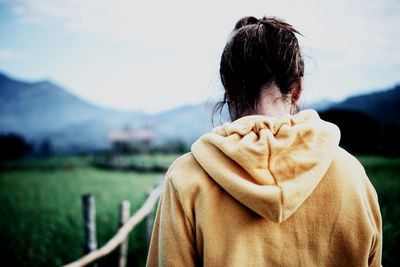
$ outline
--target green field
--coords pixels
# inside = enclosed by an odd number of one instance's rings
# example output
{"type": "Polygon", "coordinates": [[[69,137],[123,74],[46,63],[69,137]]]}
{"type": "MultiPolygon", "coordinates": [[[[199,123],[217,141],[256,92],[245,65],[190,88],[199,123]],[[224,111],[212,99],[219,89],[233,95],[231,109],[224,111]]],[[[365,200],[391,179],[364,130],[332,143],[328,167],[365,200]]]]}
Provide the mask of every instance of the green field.
{"type": "MultiPolygon", "coordinates": [[[[2,261],[7,260],[11,266],[58,266],[74,260],[82,256],[83,250],[83,231],[81,203],[81,195],[91,193],[95,196],[97,212],[98,244],[102,245],[113,236],[117,228],[118,206],[121,201],[127,199],[131,201],[132,205],[131,209],[132,213],[140,207],[144,200],[146,191],[155,185],[157,174],[153,173],[147,174],[98,170],[90,166],[87,158],[57,158],[48,160],[30,160],[8,163],[6,170],[0,173],[0,251],[2,261]]],[[[145,227],[143,223],[130,234],[129,255],[128,261],[131,266],[140,266],[144,264],[146,251],[145,245],[145,227]]],[[[102,261],[104,265],[115,259],[115,255],[111,255],[108,259],[102,261]]]]}
{"type": "MultiPolygon", "coordinates": [[[[98,170],[90,166],[90,158],[84,157],[73,158],[54,158],[46,160],[27,160],[8,163],[0,172],[0,254],[3,266],[58,266],[69,262],[82,256],[83,244],[83,232],[81,202],[81,195],[87,193],[93,193],[96,199],[97,212],[98,244],[102,245],[115,233],[117,226],[118,206],[121,201],[127,199],[132,202],[132,213],[142,204],[145,198],[145,192],[155,184],[155,179],[158,174],[153,173],[147,174],[128,172],[98,170]],[[5,265],[5,260],[11,264],[5,265]]],[[[359,157],[378,192],[384,223],[384,266],[400,266],[400,261],[398,256],[400,235],[400,158],[395,159],[367,156],[359,157]]],[[[145,227],[143,222],[130,234],[128,266],[143,266],[146,254],[145,239],[145,227]]],[[[116,258],[113,254],[100,262],[100,266],[110,265],[116,258]]],[[[157,161],[172,161],[176,156],[167,159],[157,158],[157,161]]],[[[155,160],[150,158],[140,158],[141,161],[155,160]]]]}

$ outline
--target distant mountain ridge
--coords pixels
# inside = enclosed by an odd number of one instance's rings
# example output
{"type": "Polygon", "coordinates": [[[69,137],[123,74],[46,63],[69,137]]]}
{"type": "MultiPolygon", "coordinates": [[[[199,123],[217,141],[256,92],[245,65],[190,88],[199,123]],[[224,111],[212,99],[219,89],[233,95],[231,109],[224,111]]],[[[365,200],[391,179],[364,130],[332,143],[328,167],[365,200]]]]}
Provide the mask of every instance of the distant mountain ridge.
{"type": "Polygon", "coordinates": [[[187,142],[191,142],[200,134],[208,130],[210,126],[207,122],[207,118],[199,115],[204,113],[201,105],[187,106],[153,115],[142,112],[130,112],[104,108],[89,103],[79,98],[55,84],[47,81],[31,82],[18,81],[0,73],[0,133],[17,133],[34,143],[39,143],[49,139],[56,151],[63,151],[90,150],[104,148],[110,145],[108,135],[110,131],[122,129],[128,127],[139,127],[144,125],[153,127],[156,134],[156,141],[161,142],[167,139],[180,138],[187,142]]]}
{"type": "MultiPolygon", "coordinates": [[[[111,131],[120,130],[128,127],[151,127],[154,131],[157,143],[173,139],[180,139],[188,143],[192,142],[202,134],[212,129],[210,104],[189,105],[154,114],[147,114],[143,112],[129,112],[99,107],[82,100],[54,83],[46,81],[31,83],[17,80],[0,73],[0,133],[17,133],[36,145],[46,140],[50,141],[55,150],[60,152],[89,151],[109,147],[110,143],[108,136],[111,131]]],[[[383,117],[389,120],[398,119],[400,110],[400,87],[398,84],[394,89],[349,98],[343,102],[337,103],[322,101],[306,107],[324,110],[329,109],[353,109],[364,112],[373,117],[383,117]]]]}
{"type": "Polygon", "coordinates": [[[373,118],[385,123],[391,123],[400,122],[400,84],[396,84],[392,89],[354,96],[348,98],[342,102],[331,105],[328,109],[342,109],[353,110],[365,113],[373,118]]]}
{"type": "Polygon", "coordinates": [[[17,81],[4,75],[0,74],[0,131],[17,133],[35,142],[46,139],[51,140],[55,147],[65,146],[69,146],[68,142],[64,142],[67,135],[76,135],[71,138],[76,140],[74,145],[79,146],[85,149],[100,146],[106,141],[105,137],[109,127],[117,127],[122,123],[129,120],[136,120],[145,116],[144,114],[139,112],[131,113],[102,108],[88,103],[84,101],[58,86],[50,82],[46,81],[30,83],[17,81]],[[89,136],[78,134],[77,129],[84,127],[86,132],[91,132],[95,135],[89,136]]]}

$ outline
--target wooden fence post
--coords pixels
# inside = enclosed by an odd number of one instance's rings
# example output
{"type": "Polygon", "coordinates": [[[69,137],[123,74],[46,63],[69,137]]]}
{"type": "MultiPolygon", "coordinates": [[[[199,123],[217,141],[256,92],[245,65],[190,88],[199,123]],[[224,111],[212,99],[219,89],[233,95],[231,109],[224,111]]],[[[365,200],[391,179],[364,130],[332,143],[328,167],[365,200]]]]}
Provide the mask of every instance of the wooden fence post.
{"type": "MultiPolygon", "coordinates": [[[[118,232],[100,248],[96,249],[71,263],[64,266],[67,267],[81,267],[86,266],[107,255],[111,253],[115,249],[123,243],[127,239],[129,234],[134,228],[136,226],[146,218],[149,214],[154,213],[154,207],[156,204],[158,199],[162,193],[162,186],[160,185],[150,192],[148,197],[144,203],[135,213],[132,217],[130,217],[122,227],[118,229],[118,232]]],[[[92,221],[94,221],[95,213],[93,212],[87,212],[86,210],[94,210],[93,208],[91,209],[84,209],[84,217],[92,217],[92,221]]],[[[83,195],[82,199],[85,207],[86,207],[86,202],[91,203],[94,208],[94,199],[90,200],[90,196],[84,197],[83,195]]],[[[153,216],[151,216],[151,224],[147,222],[146,226],[153,226],[153,216]]],[[[148,236],[150,236],[151,231],[146,231],[149,233],[148,236]]],[[[86,220],[85,222],[85,232],[86,230],[86,220]]],[[[90,232],[95,233],[95,230],[90,232]]],[[[97,242],[94,242],[96,245],[97,248],[97,242]]],[[[96,236],[94,233],[94,237],[96,236]]],[[[90,247],[94,246],[87,246],[90,247]]]]}
{"type": "MultiPolygon", "coordinates": [[[[119,222],[119,227],[122,227],[130,217],[130,203],[128,200],[124,200],[120,205],[119,222]]],[[[120,246],[119,250],[118,265],[120,267],[126,267],[127,262],[128,248],[129,238],[129,234],[124,241],[120,246]]]]}
{"type": "MultiPolygon", "coordinates": [[[[93,195],[89,194],[82,195],[84,222],[84,239],[85,237],[84,244],[84,253],[86,254],[97,249],[96,225],[96,220],[95,199],[93,195]]],[[[94,262],[91,266],[95,267],[96,266],[97,266],[94,262]]]]}

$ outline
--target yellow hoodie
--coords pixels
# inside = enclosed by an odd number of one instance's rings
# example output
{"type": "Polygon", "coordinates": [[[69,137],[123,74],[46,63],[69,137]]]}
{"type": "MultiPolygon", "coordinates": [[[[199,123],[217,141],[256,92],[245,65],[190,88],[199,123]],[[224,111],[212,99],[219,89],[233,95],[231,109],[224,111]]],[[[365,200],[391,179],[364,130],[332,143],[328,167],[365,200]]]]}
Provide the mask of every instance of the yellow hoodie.
{"type": "Polygon", "coordinates": [[[166,174],[164,192],[159,203],[146,266],[355,266],[380,266],[382,249],[381,217],[376,193],[360,163],[352,156],[338,146],[340,135],[339,129],[333,124],[321,120],[314,110],[305,110],[293,116],[288,115],[280,119],[264,116],[247,116],[217,128],[202,137],[193,144],[191,151],[175,161],[166,174]]]}

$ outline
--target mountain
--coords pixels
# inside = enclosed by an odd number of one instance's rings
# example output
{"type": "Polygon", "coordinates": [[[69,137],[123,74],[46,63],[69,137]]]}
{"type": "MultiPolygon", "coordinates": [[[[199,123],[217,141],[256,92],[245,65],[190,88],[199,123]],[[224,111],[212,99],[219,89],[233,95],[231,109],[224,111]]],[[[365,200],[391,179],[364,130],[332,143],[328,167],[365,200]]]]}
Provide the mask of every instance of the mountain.
{"type": "Polygon", "coordinates": [[[366,114],[370,116],[375,119],[384,123],[393,123],[400,122],[400,84],[399,84],[388,90],[383,90],[367,94],[350,97],[342,102],[331,105],[328,109],[345,110],[349,110],[358,111],[366,114]]]}
{"type": "Polygon", "coordinates": [[[328,109],[332,106],[336,104],[337,103],[327,99],[323,99],[319,101],[306,104],[301,108],[304,109],[314,109],[319,111],[323,111],[328,109]]]}
{"type": "Polygon", "coordinates": [[[55,150],[65,152],[83,150],[90,150],[108,147],[110,143],[108,136],[111,131],[120,130],[128,127],[140,127],[144,125],[153,127],[156,137],[156,142],[161,142],[168,139],[181,138],[185,141],[190,142],[209,129],[206,120],[201,118],[201,105],[188,106],[158,114],[151,115],[141,112],[129,112],[99,107],[89,103],[75,96],[61,87],[49,81],[33,82],[18,81],[0,73],[0,133],[17,133],[37,145],[45,141],[50,141],[55,150]]]}
{"type": "Polygon", "coordinates": [[[327,109],[319,112],[321,118],[337,125],[341,132],[340,145],[353,153],[364,154],[377,154],[389,156],[400,156],[400,121],[400,84],[391,89],[351,97],[342,102],[334,104],[327,109]]]}
{"type": "MultiPolygon", "coordinates": [[[[154,114],[147,114],[143,112],[129,112],[112,109],[104,108],[91,104],[75,96],[61,87],[49,81],[33,82],[25,82],[14,79],[0,73],[0,134],[15,133],[21,135],[30,142],[37,146],[46,141],[50,141],[54,151],[61,152],[89,151],[109,147],[111,143],[109,139],[110,132],[121,131],[125,129],[150,128],[154,133],[156,143],[160,143],[178,139],[190,144],[202,134],[212,129],[211,116],[211,103],[206,103],[195,105],[189,105],[154,114]]],[[[326,100],[305,106],[319,111],[350,110],[364,113],[377,120],[389,123],[393,122],[398,123],[400,116],[400,85],[388,90],[351,97],[340,103],[336,103],[326,100]]],[[[215,121],[219,123],[218,114],[215,121]]]]}
{"type": "Polygon", "coordinates": [[[200,104],[196,105],[188,105],[180,107],[167,111],[155,114],[148,119],[157,125],[156,130],[165,140],[178,138],[188,143],[192,143],[196,139],[202,134],[208,131],[212,128],[211,119],[211,114],[209,106],[206,104],[200,104]]]}
{"type": "Polygon", "coordinates": [[[48,81],[44,81],[31,83],[18,81],[10,78],[3,74],[0,74],[0,131],[4,133],[9,132],[17,133],[35,143],[41,142],[45,140],[50,140],[53,146],[58,150],[67,150],[71,147],[79,147],[83,149],[98,148],[107,143],[107,133],[110,128],[117,127],[132,120],[141,119],[146,114],[138,112],[124,112],[98,107],[83,100],[73,95],[59,86],[48,81]]]}

